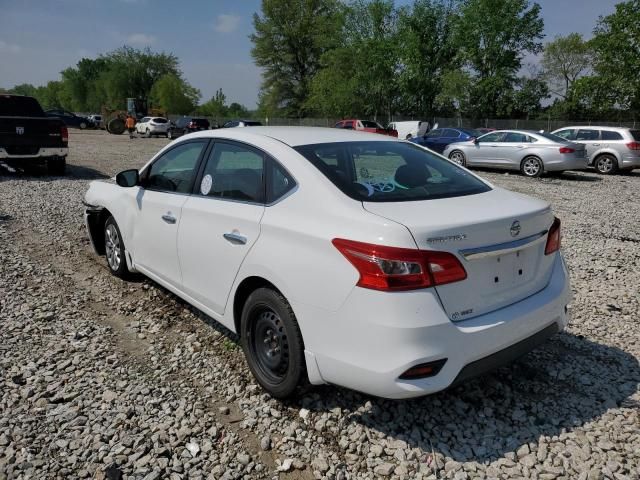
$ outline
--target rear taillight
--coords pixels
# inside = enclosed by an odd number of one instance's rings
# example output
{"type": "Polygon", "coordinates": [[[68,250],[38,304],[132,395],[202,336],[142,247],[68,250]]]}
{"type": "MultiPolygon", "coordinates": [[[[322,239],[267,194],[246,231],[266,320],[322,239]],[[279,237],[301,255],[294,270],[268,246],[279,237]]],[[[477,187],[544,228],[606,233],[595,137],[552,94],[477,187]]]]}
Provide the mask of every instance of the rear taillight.
{"type": "Polygon", "coordinates": [[[638,142],[631,142],[626,144],[627,148],[628,148],[631,150],[640,150],[640,143],[638,142]]]}
{"type": "Polygon", "coordinates": [[[545,255],[551,254],[559,250],[561,245],[561,223],[559,219],[555,217],[552,225],[548,233],[547,241],[545,249],[545,255]]]}
{"type": "Polygon", "coordinates": [[[565,154],[574,153],[575,151],[575,149],[568,147],[562,147],[558,149],[561,154],[565,154]]]}
{"type": "Polygon", "coordinates": [[[68,142],[68,130],[66,126],[61,126],[61,132],[60,130],[61,136],[61,138],[63,142],[68,142]]]}
{"type": "Polygon", "coordinates": [[[364,288],[387,291],[397,291],[419,289],[460,281],[465,279],[467,275],[465,269],[454,255],[447,252],[418,250],[383,246],[336,238],[332,242],[335,246],[359,272],[360,278],[357,285],[364,288]]]}

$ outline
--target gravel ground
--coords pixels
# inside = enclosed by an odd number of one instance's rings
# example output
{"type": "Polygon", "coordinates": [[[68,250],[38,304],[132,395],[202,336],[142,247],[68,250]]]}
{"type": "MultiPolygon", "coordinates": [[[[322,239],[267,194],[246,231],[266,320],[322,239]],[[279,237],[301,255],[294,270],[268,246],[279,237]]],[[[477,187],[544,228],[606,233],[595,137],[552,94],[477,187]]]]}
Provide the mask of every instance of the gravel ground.
{"type": "Polygon", "coordinates": [[[604,178],[588,171],[534,180],[493,172],[480,172],[495,184],[550,200],[563,222],[564,244],[575,296],[570,328],[518,362],[446,392],[411,401],[386,401],[331,386],[309,389],[296,400],[284,403],[268,398],[253,381],[235,336],[156,284],[141,277],[127,284],[110,275],[103,259],[94,256],[84,230],[81,200],[91,179],[108,177],[123,169],[141,166],[167,139],[133,139],[93,131],[71,133],[69,174],[63,178],[38,177],[0,170],[0,480],[41,478],[152,479],[320,478],[343,479],[368,478],[429,479],[445,478],[640,479],[640,223],[640,172],[604,178]]]}

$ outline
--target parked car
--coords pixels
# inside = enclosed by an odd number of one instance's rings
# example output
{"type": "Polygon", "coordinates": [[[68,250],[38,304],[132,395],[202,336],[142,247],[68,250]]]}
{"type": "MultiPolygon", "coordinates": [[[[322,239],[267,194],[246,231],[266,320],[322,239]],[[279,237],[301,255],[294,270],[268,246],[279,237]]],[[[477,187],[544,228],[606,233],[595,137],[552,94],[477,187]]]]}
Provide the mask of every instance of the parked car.
{"type": "Polygon", "coordinates": [[[170,126],[169,121],[163,117],[144,117],[135,124],[136,133],[146,135],[146,137],[156,136],[160,135],[168,137],[168,133],[170,126]]]}
{"type": "Polygon", "coordinates": [[[398,134],[398,138],[406,139],[408,140],[412,138],[421,137],[425,135],[429,130],[430,124],[426,121],[399,121],[397,122],[392,122],[387,126],[387,130],[396,130],[398,134]]]}
{"type": "Polygon", "coordinates": [[[93,123],[86,117],[77,115],[71,112],[61,109],[54,109],[45,111],[46,116],[51,117],[60,118],[64,122],[67,127],[83,129],[89,128],[93,128],[93,123]]]}
{"type": "Polygon", "coordinates": [[[396,137],[398,137],[398,132],[393,129],[385,129],[378,123],[374,121],[352,119],[340,120],[335,124],[334,128],[360,131],[381,134],[396,137]]]}
{"type": "Polygon", "coordinates": [[[244,120],[234,120],[232,121],[228,121],[220,128],[228,128],[245,127],[262,126],[261,122],[256,121],[244,120]]]}
{"type": "Polygon", "coordinates": [[[66,160],[68,152],[68,133],[67,126],[58,118],[50,118],[46,116],[37,100],[32,97],[16,95],[0,94],[0,161],[5,163],[14,168],[23,169],[34,166],[46,166],[50,174],[61,175],[65,174],[66,160]]]}
{"type": "Polygon", "coordinates": [[[93,115],[89,115],[88,120],[93,124],[94,128],[103,129],[105,128],[103,121],[102,115],[94,114],[93,115]]]}
{"type": "Polygon", "coordinates": [[[177,138],[183,135],[194,132],[204,130],[208,130],[210,127],[210,122],[205,118],[187,117],[183,117],[170,124],[167,133],[167,138],[172,139],[177,138]]]}
{"type": "Polygon", "coordinates": [[[143,273],[238,334],[250,368],[258,383],[275,398],[291,396],[299,383],[332,383],[386,398],[412,397],[439,391],[524,354],[566,326],[570,289],[568,275],[560,250],[560,225],[547,202],[496,188],[470,172],[424,148],[386,136],[341,130],[306,127],[258,127],[198,132],[166,145],[140,170],[121,171],[114,181],[92,181],[85,196],[87,230],[97,253],[104,254],[111,273],[124,277],[133,270],[143,273]]]}
{"type": "Polygon", "coordinates": [[[548,171],[561,172],[567,170],[580,170],[588,168],[584,145],[570,142],[553,134],[536,132],[524,130],[502,130],[486,134],[472,141],[451,144],[444,150],[443,155],[464,167],[479,166],[515,170],[519,170],[524,176],[537,177],[548,171]]]}
{"type": "Polygon", "coordinates": [[[619,170],[632,170],[640,167],[640,130],[627,128],[588,126],[578,126],[574,127],[565,127],[552,133],[567,140],[585,145],[588,159],[588,165],[595,168],[600,174],[612,174],[619,170]]]}
{"type": "Polygon", "coordinates": [[[439,128],[433,130],[425,135],[410,140],[413,142],[426,147],[439,153],[442,153],[447,146],[453,143],[466,142],[481,136],[482,135],[474,130],[458,128],[439,128]]]}

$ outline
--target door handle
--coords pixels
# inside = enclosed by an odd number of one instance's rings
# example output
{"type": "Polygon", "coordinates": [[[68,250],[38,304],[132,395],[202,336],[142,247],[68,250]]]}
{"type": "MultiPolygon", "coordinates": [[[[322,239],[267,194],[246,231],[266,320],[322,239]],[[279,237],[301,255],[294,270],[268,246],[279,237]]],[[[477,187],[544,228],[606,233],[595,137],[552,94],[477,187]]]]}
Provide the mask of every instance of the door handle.
{"type": "Polygon", "coordinates": [[[243,236],[243,235],[236,231],[231,232],[223,234],[223,237],[230,242],[236,244],[243,244],[243,245],[247,243],[247,237],[243,236]]]}
{"type": "Polygon", "coordinates": [[[169,212],[166,214],[162,215],[161,219],[162,218],[166,223],[172,224],[175,224],[176,222],[176,218],[169,212]]]}
{"type": "Polygon", "coordinates": [[[596,146],[600,146],[600,143],[594,143],[591,145],[596,146]]]}

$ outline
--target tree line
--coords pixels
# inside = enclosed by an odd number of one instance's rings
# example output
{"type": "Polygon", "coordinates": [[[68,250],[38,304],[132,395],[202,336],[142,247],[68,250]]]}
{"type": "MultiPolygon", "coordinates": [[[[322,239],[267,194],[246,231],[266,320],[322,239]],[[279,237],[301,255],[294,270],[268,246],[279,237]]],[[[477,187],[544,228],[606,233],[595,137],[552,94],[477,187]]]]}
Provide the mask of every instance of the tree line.
{"type": "Polygon", "coordinates": [[[398,115],[420,118],[444,117],[487,118],[531,118],[552,116],[559,119],[635,119],[640,109],[640,0],[620,2],[612,15],[601,17],[595,26],[593,38],[587,41],[578,33],[570,33],[543,44],[543,23],[540,6],[527,0],[415,0],[411,6],[396,7],[392,0],[263,0],[260,13],[254,14],[253,59],[264,71],[258,110],[265,116],[305,117],[309,116],[389,118],[398,115]]]}
{"type": "Polygon", "coordinates": [[[199,105],[202,93],[186,81],[180,69],[178,59],[174,54],[152,52],[149,48],[141,50],[125,46],[93,59],[83,58],[77,64],[62,71],[60,80],[50,81],[44,86],[35,86],[27,83],[0,90],[5,92],[36,97],[45,109],[60,108],[78,112],[101,112],[103,108],[109,111],[126,109],[126,98],[144,99],[152,106],[166,111],[172,114],[183,114],[198,113],[203,115],[219,117],[247,115],[249,110],[237,103],[228,104],[224,93],[220,90],[209,100],[199,105]]]}

